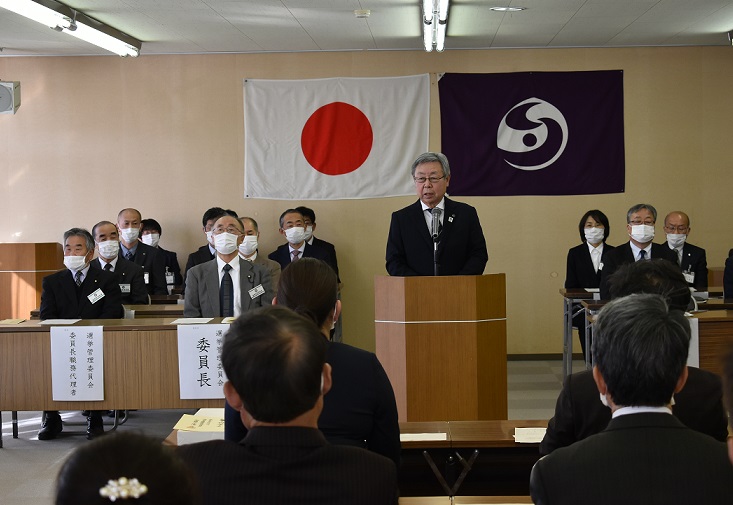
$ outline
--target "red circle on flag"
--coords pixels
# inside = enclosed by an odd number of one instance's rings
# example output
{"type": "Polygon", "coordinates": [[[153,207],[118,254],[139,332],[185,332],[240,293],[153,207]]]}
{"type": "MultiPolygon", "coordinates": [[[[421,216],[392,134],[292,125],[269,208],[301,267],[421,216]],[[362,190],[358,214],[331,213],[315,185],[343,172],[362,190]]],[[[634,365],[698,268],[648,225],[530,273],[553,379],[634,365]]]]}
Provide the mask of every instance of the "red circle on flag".
{"type": "Polygon", "coordinates": [[[341,175],[355,171],[365,162],[371,151],[373,143],[373,132],[369,120],[364,113],[355,106],[342,102],[334,102],[318,108],[309,118],[304,125],[301,136],[301,148],[306,159],[313,168],[326,175],[341,175]]]}

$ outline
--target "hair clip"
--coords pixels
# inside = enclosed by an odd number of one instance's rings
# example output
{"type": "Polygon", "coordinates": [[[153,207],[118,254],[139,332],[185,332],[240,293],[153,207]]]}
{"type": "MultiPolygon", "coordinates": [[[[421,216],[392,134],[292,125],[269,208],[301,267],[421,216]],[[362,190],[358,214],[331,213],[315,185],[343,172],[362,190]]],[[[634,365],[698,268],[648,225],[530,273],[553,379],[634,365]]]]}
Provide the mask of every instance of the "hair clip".
{"type": "Polygon", "coordinates": [[[99,489],[100,496],[108,498],[112,503],[118,499],[138,498],[148,492],[148,489],[146,485],[140,483],[136,478],[128,480],[126,477],[121,477],[116,480],[109,480],[106,486],[99,489]]]}

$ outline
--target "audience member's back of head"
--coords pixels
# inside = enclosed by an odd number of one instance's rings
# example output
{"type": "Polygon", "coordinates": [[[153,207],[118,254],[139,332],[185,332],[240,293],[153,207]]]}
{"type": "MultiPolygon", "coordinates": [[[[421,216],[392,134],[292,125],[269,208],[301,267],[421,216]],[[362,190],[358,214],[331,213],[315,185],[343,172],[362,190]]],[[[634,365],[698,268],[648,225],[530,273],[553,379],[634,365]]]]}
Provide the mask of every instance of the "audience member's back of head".
{"type": "Polygon", "coordinates": [[[633,294],[610,302],[599,312],[594,328],[593,353],[594,363],[603,377],[614,403],[619,406],[660,406],[668,404],[686,364],[690,339],[690,326],[682,311],[671,310],[662,296],[650,294],[633,294]]]}
{"type": "Polygon", "coordinates": [[[76,449],[63,465],[57,478],[55,505],[109,505],[112,501],[123,501],[119,494],[114,500],[116,484],[129,493],[140,493],[139,497],[133,501],[134,505],[197,505],[201,503],[195,476],[171,448],[163,446],[160,441],[135,433],[113,433],[95,440],[76,449]],[[129,483],[136,478],[138,483],[129,483]]]}
{"type": "MultiPolygon", "coordinates": [[[[733,428],[733,345],[730,345],[726,354],[723,364],[724,403],[729,419],[729,424],[730,428],[733,428]]],[[[733,438],[729,438],[729,443],[733,451],[733,438]]],[[[733,452],[731,453],[731,460],[733,463],[733,452]]]]}
{"type": "Polygon", "coordinates": [[[279,281],[277,293],[277,303],[311,319],[321,328],[328,316],[333,314],[338,295],[338,287],[337,276],[331,267],[325,262],[318,259],[306,257],[291,263],[282,271],[279,281]]]}
{"type": "Polygon", "coordinates": [[[608,278],[611,299],[623,297],[632,294],[645,293],[661,295],[665,298],[671,309],[686,310],[691,300],[691,295],[688,284],[678,266],[668,260],[660,259],[643,260],[622,265],[608,278]]]}
{"type": "Polygon", "coordinates": [[[245,314],[236,320],[227,332],[222,352],[222,364],[229,380],[239,395],[246,410],[257,421],[271,423],[281,423],[289,421],[313,408],[321,393],[321,377],[326,358],[327,343],[320,331],[312,321],[284,307],[268,306],[245,314]]]}

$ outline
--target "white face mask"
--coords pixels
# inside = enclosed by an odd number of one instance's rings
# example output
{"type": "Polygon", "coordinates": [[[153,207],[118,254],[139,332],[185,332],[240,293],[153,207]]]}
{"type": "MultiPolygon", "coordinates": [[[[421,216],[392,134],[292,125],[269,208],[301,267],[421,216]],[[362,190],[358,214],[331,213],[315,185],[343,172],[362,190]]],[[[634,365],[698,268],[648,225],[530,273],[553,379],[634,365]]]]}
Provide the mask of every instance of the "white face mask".
{"type": "Polygon", "coordinates": [[[112,259],[118,256],[120,246],[118,240],[109,240],[98,243],[99,255],[106,259],[112,259]]]}
{"type": "Polygon", "coordinates": [[[209,230],[211,231],[207,231],[206,234],[207,240],[209,244],[214,245],[213,235],[213,231],[209,230]]]}
{"type": "Polygon", "coordinates": [[[232,253],[237,250],[237,244],[238,236],[227,232],[224,232],[214,236],[215,248],[221,254],[227,255],[232,253]]]}
{"type": "Polygon", "coordinates": [[[584,228],[584,234],[587,241],[592,244],[596,244],[602,242],[604,237],[605,229],[601,228],[591,227],[593,228],[584,228]]]}
{"type": "Polygon", "coordinates": [[[313,234],[313,226],[306,226],[305,231],[305,240],[308,241],[312,238],[313,234]]]}
{"type": "Polygon", "coordinates": [[[606,395],[602,394],[599,391],[600,400],[603,405],[610,408],[606,395]]]}
{"type": "Polygon", "coordinates": [[[258,246],[258,239],[256,235],[249,235],[244,237],[243,242],[239,246],[239,251],[242,255],[247,256],[251,256],[257,250],[258,246]]]}
{"type": "Polygon", "coordinates": [[[142,235],[141,240],[143,243],[152,247],[157,247],[160,239],[160,234],[156,233],[150,233],[152,234],[148,234],[142,235]]]}
{"type": "Polygon", "coordinates": [[[630,237],[636,241],[640,243],[646,243],[651,242],[654,238],[655,233],[654,226],[650,225],[632,225],[631,230],[630,237]]]}
{"type": "Polygon", "coordinates": [[[686,240],[687,234],[667,234],[667,241],[672,248],[677,248],[683,246],[686,240]]]}
{"type": "Polygon", "coordinates": [[[123,239],[125,243],[131,243],[138,239],[139,235],[139,228],[130,227],[132,228],[122,229],[120,230],[120,234],[123,239]]]}
{"type": "Polygon", "coordinates": [[[290,244],[295,245],[302,243],[305,239],[305,229],[302,227],[293,227],[285,230],[285,234],[287,239],[290,244]]]}
{"type": "Polygon", "coordinates": [[[70,270],[76,271],[80,270],[84,268],[86,264],[86,256],[64,256],[64,265],[70,270]]]}

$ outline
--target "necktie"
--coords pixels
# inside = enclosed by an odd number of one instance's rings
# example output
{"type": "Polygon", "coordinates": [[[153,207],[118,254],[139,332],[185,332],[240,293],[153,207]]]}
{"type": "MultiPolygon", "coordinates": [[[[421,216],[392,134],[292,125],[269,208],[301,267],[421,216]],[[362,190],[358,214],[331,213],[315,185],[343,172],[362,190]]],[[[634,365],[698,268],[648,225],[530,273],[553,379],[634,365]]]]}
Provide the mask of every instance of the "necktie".
{"type": "Polygon", "coordinates": [[[640,260],[645,260],[646,258],[646,252],[645,250],[641,250],[640,253],[640,260]]]}
{"type": "Polygon", "coordinates": [[[103,269],[103,270],[107,271],[111,271],[112,267],[111,263],[106,263],[103,269]]]}
{"type": "Polygon", "coordinates": [[[77,286],[81,286],[82,282],[82,273],[81,271],[77,271],[75,275],[75,281],[77,286]]]}
{"type": "Polygon", "coordinates": [[[678,259],[678,263],[681,267],[682,263],[682,260],[683,252],[681,248],[676,251],[677,253],[678,259]]]}
{"type": "Polygon", "coordinates": [[[233,301],[234,303],[233,282],[229,272],[232,268],[230,264],[225,264],[223,268],[224,272],[220,286],[220,315],[223,317],[229,317],[233,316],[233,301]]]}
{"type": "Polygon", "coordinates": [[[129,261],[133,261],[134,260],[134,256],[132,252],[130,251],[129,251],[125,254],[125,258],[129,261]]]}
{"type": "Polygon", "coordinates": [[[300,251],[298,250],[293,250],[292,253],[292,258],[291,262],[297,261],[298,260],[300,255],[300,251]]]}

